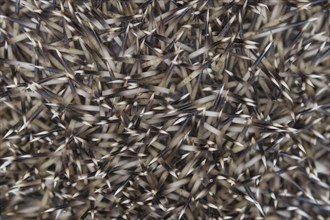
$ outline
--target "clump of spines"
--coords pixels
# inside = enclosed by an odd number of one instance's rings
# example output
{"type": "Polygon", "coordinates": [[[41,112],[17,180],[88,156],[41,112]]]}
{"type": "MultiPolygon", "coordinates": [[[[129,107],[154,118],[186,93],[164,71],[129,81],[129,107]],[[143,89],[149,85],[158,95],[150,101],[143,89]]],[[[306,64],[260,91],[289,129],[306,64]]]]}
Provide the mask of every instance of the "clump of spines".
{"type": "Polygon", "coordinates": [[[249,1],[245,0],[205,1],[200,0],[188,1],[60,1],[4,0],[0,6],[0,127],[1,135],[0,164],[0,209],[2,218],[23,219],[105,219],[112,218],[135,219],[212,219],[289,219],[310,218],[325,219],[329,214],[329,200],[330,90],[328,19],[329,4],[326,0],[312,1],[249,1]]]}

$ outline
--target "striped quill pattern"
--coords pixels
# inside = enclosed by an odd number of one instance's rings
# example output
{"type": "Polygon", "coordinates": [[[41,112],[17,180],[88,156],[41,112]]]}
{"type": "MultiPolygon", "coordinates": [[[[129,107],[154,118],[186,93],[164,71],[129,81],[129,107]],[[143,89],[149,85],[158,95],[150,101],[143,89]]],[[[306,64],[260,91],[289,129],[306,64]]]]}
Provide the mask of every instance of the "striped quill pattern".
{"type": "Polygon", "coordinates": [[[330,163],[330,75],[329,2],[325,0],[222,0],[183,0],[179,1],[161,0],[48,0],[1,0],[0,6],[0,219],[256,219],[314,219],[325,220],[330,214],[330,163]]]}

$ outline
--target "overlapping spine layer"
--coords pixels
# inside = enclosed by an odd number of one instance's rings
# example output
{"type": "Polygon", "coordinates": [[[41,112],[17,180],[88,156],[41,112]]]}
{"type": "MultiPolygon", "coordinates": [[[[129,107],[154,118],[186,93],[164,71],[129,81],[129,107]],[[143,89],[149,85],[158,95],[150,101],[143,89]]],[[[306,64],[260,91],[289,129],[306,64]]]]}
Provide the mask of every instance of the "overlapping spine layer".
{"type": "Polygon", "coordinates": [[[0,141],[0,219],[7,219],[264,219],[325,219],[329,218],[330,82],[329,0],[184,0],[180,1],[160,0],[64,0],[0,0],[0,141]]]}

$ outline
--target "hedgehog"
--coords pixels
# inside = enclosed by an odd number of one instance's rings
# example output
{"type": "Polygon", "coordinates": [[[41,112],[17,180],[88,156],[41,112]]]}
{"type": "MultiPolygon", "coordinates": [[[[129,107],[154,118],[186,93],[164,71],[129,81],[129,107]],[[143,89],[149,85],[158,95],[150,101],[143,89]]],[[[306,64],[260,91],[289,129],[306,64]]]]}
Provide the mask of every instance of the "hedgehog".
{"type": "Polygon", "coordinates": [[[127,0],[39,0],[1,0],[0,6],[0,219],[56,219],[60,220],[83,219],[99,220],[108,219],[235,219],[241,220],[258,219],[327,220],[330,216],[330,62],[329,1],[325,0],[127,0]]]}

